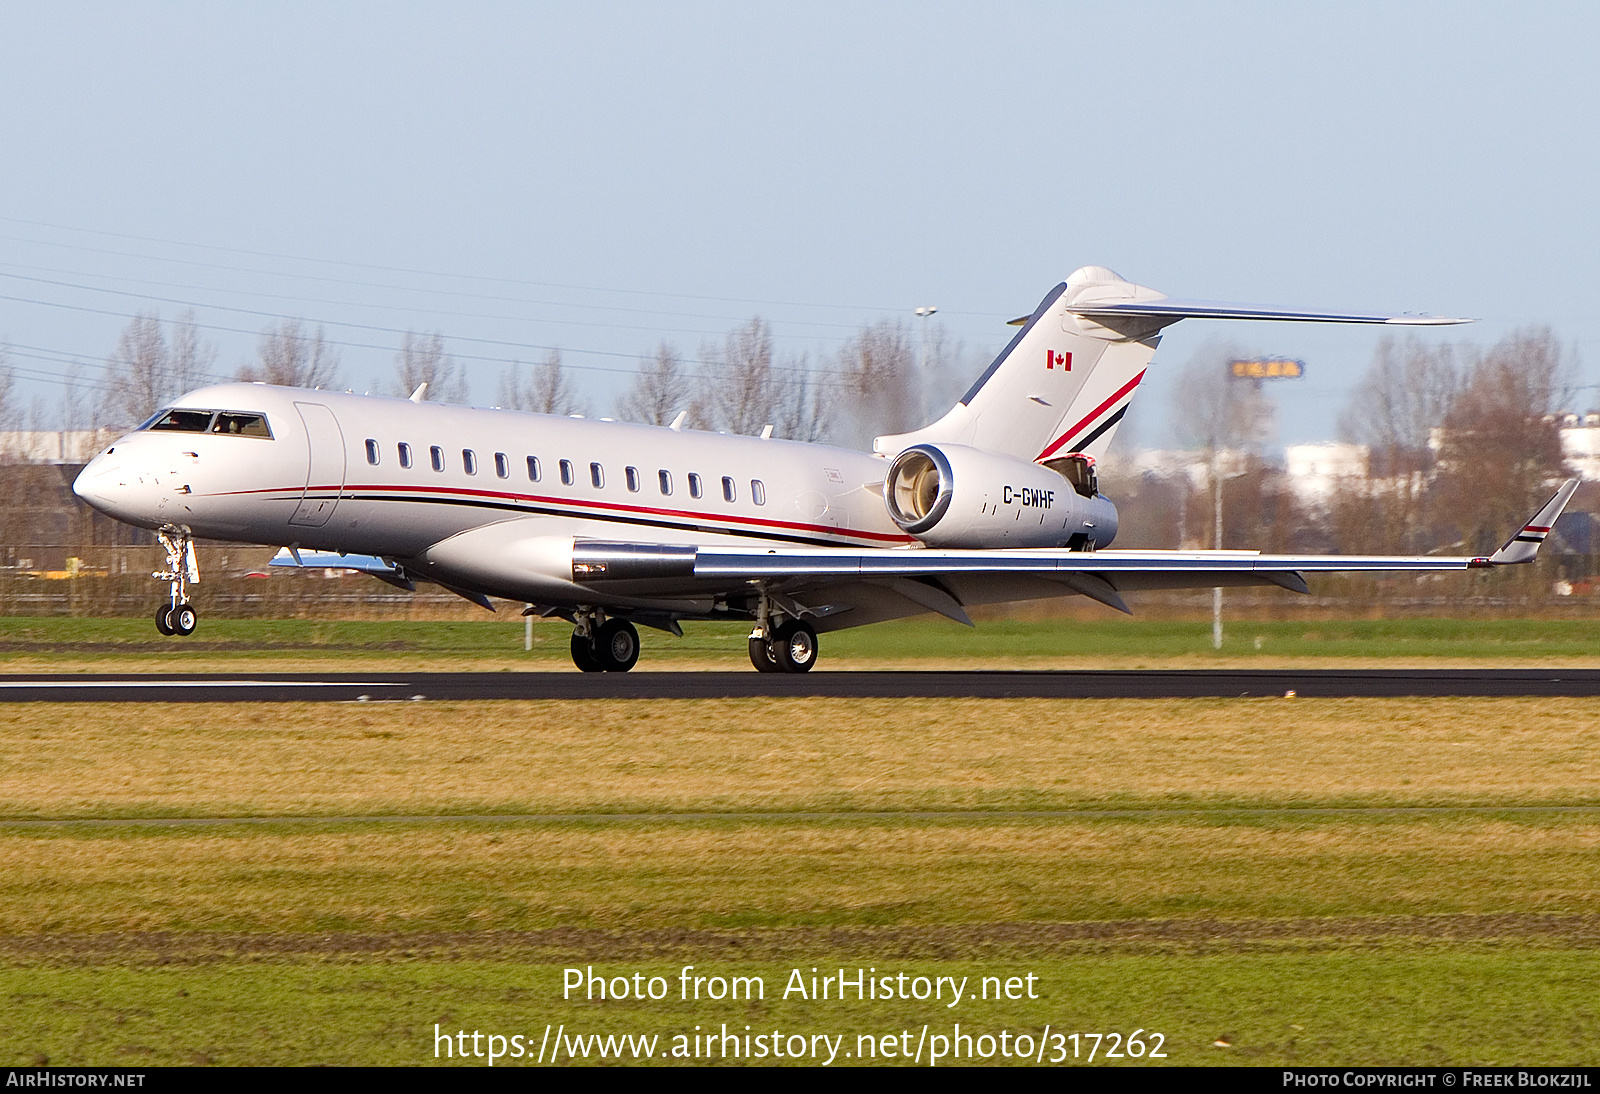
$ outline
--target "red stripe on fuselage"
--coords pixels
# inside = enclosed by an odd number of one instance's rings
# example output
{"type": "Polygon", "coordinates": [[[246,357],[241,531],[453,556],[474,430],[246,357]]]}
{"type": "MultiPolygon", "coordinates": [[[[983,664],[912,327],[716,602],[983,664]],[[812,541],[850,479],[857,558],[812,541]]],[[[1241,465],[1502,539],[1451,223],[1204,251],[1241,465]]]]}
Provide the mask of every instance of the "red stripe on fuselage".
{"type": "Polygon", "coordinates": [[[699,530],[698,525],[708,521],[734,523],[899,544],[917,543],[914,537],[755,517],[726,516],[710,513],[579,499],[451,487],[416,486],[407,484],[354,486],[347,484],[225,492],[210,496],[233,496],[272,493],[291,494],[290,500],[298,500],[298,491],[308,495],[321,491],[337,494],[340,500],[385,500],[362,497],[362,492],[414,494],[426,497],[457,495],[505,501],[573,507],[623,514],[663,517],[697,522],[687,530],[699,530]]]}

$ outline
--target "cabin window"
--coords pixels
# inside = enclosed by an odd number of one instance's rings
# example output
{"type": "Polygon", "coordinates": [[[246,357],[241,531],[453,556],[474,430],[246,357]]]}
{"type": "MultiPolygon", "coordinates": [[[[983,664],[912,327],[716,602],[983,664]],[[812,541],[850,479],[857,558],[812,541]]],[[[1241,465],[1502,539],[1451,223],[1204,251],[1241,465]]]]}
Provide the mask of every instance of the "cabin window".
{"type": "Polygon", "coordinates": [[[365,447],[368,464],[375,466],[379,464],[379,446],[377,440],[368,438],[365,442],[365,447]]]}
{"type": "Polygon", "coordinates": [[[271,434],[264,417],[258,414],[219,412],[211,427],[211,432],[218,434],[271,438],[271,434]]]}
{"type": "Polygon", "coordinates": [[[625,469],[626,486],[630,492],[639,492],[640,488],[640,476],[637,468],[628,465],[625,469]]]}
{"type": "Polygon", "coordinates": [[[691,497],[697,499],[703,496],[703,489],[701,477],[698,473],[690,473],[688,476],[689,492],[691,497]]]}
{"type": "Polygon", "coordinates": [[[755,505],[764,505],[766,500],[764,485],[761,480],[751,480],[751,497],[755,505]]]}
{"type": "Polygon", "coordinates": [[[672,493],[672,480],[670,472],[664,469],[658,472],[658,478],[660,493],[664,496],[670,496],[672,493]]]}
{"type": "Polygon", "coordinates": [[[498,478],[505,479],[509,477],[509,462],[506,454],[497,452],[494,457],[496,472],[498,478]]]}
{"type": "Polygon", "coordinates": [[[592,485],[596,488],[603,488],[604,480],[603,470],[601,464],[597,462],[593,462],[589,465],[592,485]]]}
{"type": "Polygon", "coordinates": [[[535,456],[528,456],[526,460],[528,479],[533,482],[538,482],[541,478],[541,468],[539,459],[535,456]]]}
{"type": "Polygon", "coordinates": [[[211,422],[213,412],[206,410],[190,410],[176,409],[168,412],[150,426],[151,430],[205,433],[211,422]]]}
{"type": "Polygon", "coordinates": [[[409,468],[413,465],[411,447],[408,443],[403,442],[398,444],[397,448],[398,454],[398,461],[401,468],[409,468]]]}
{"type": "Polygon", "coordinates": [[[439,472],[443,472],[445,468],[445,461],[442,448],[438,446],[431,446],[430,450],[431,464],[434,471],[439,472]]]}
{"type": "Polygon", "coordinates": [[[722,491],[725,501],[732,503],[736,500],[736,491],[734,479],[725,475],[722,479],[722,491]]]}
{"type": "Polygon", "coordinates": [[[575,481],[575,476],[574,467],[571,461],[563,458],[560,462],[560,475],[562,483],[569,486],[573,485],[575,481]]]}
{"type": "Polygon", "coordinates": [[[477,472],[477,459],[474,451],[469,449],[464,449],[462,452],[462,459],[465,472],[469,475],[475,475],[477,472]]]}

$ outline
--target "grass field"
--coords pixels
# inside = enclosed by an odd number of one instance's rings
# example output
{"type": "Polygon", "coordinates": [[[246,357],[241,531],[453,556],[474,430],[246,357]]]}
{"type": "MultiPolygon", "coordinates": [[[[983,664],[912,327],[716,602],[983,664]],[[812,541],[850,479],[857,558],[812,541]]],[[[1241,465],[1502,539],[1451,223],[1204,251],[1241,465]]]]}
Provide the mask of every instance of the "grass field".
{"type": "Polygon", "coordinates": [[[10,1063],[433,1062],[435,1026],[539,1040],[548,1024],[570,1033],[659,1035],[653,1059],[699,1030],[842,1036],[840,1055],[865,1046],[856,1036],[985,1034],[1161,1032],[1170,1063],[1593,1063],[1600,1052],[1600,775],[1593,764],[1600,700],[1298,700],[533,702],[230,706],[23,705],[0,708],[0,1018],[10,1063]],[[947,1002],[782,998],[792,970],[872,968],[930,978],[1034,975],[1038,998],[947,1002]],[[563,969],[659,977],[676,992],[681,967],[764,979],[764,1000],[563,1000],[563,969]]]}
{"type": "MultiPolygon", "coordinates": [[[[822,635],[822,668],[1041,668],[1384,665],[1395,666],[1459,663],[1544,666],[1551,664],[1600,666],[1600,620],[1417,619],[1336,621],[1229,621],[1222,650],[1212,650],[1210,622],[1127,619],[1107,611],[1105,619],[985,620],[974,630],[934,617],[892,622],[822,635]]],[[[453,671],[572,670],[568,648],[571,626],[558,620],[535,623],[533,651],[524,651],[524,621],[510,612],[470,622],[359,622],[205,619],[190,639],[162,639],[150,620],[0,617],[0,672],[113,671],[326,671],[343,667],[453,671]]],[[[748,668],[745,624],[688,624],[684,638],[643,630],[640,669],[748,668]]]]}

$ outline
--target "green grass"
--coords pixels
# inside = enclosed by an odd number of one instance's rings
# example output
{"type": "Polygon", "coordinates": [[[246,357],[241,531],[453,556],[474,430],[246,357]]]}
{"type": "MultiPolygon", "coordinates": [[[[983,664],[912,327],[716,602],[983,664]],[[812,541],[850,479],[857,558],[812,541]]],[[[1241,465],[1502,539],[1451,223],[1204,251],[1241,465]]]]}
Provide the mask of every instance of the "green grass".
{"type": "MultiPolygon", "coordinates": [[[[1212,650],[1209,622],[1128,619],[983,622],[974,630],[940,619],[918,618],[823,635],[824,663],[859,668],[876,664],[999,667],[1010,665],[1041,667],[1337,661],[1390,662],[1442,658],[1478,662],[1600,659],[1600,620],[1439,619],[1228,622],[1222,650],[1212,650]]],[[[523,652],[524,626],[520,617],[504,615],[479,621],[413,622],[206,619],[191,640],[162,639],[148,620],[0,617],[0,666],[32,670],[76,665],[106,670],[120,663],[168,669],[303,665],[312,669],[410,664],[425,668],[568,668],[570,626],[560,621],[538,621],[533,651],[523,652]]],[[[745,663],[746,624],[687,624],[682,640],[645,629],[641,668],[687,665],[737,668],[745,663]]]]}
{"type": "Polygon", "coordinates": [[[537,1037],[548,1022],[584,1033],[678,1033],[727,1024],[854,1038],[963,1023],[968,1032],[1164,1032],[1171,1064],[1592,1063],[1599,1053],[1600,827],[1592,759],[1595,700],[1268,700],[1166,701],[802,701],[287,704],[219,707],[20,704],[0,716],[0,810],[12,817],[420,813],[515,805],[558,813],[743,809],[745,819],[344,821],[0,826],[0,1044],[13,1064],[432,1063],[433,1026],[537,1037]],[[782,1000],[789,969],[833,964],[943,975],[1037,974],[1042,997],[958,1008],[782,1000]],[[676,975],[682,964],[769,978],[765,1004],[578,1003],[557,997],[564,966],[676,975]],[[985,809],[1150,808],[1129,816],[1003,817],[985,809]],[[964,817],[850,816],[851,810],[971,809],[964,817]],[[1361,815],[1306,812],[1312,803],[1402,808],[1361,815]],[[759,813],[788,808],[839,810],[812,820],[759,813]],[[1540,802],[1591,808],[1517,810],[1540,802]]]}
{"type": "MultiPolygon", "coordinates": [[[[531,1063],[548,1025],[575,1034],[656,1034],[655,1063],[697,1030],[839,1036],[837,1064],[853,1063],[863,1035],[878,1039],[907,1031],[914,1047],[926,1023],[930,1036],[975,1035],[1109,1032],[1163,1034],[1164,1064],[1345,1065],[1594,1064],[1600,1033],[1600,952],[1475,945],[1445,949],[1401,944],[1324,952],[1178,953],[1108,952],[1071,956],[998,953],[982,963],[812,949],[778,962],[683,960],[600,963],[597,974],[662,976],[671,994],[662,1002],[562,1000],[563,965],[507,957],[457,960],[394,957],[330,964],[321,959],[278,959],[183,966],[40,966],[0,969],[9,1064],[140,1066],[195,1063],[485,1066],[486,1058],[447,1059],[434,1031],[474,1033],[523,1036],[526,1057],[499,1061],[501,1066],[531,1063]],[[794,969],[809,979],[813,966],[825,971],[871,967],[883,973],[964,978],[975,989],[983,976],[1035,976],[1036,1000],[939,1002],[782,999],[794,969]],[[688,962],[702,975],[762,976],[765,1001],[681,1002],[679,973],[688,962]]],[[[1080,1036],[1074,1061],[1071,1040],[1049,1041],[1046,1058],[1063,1066],[1131,1066],[1137,1061],[1088,1058],[1092,1042],[1080,1036]]]]}
{"type": "Polygon", "coordinates": [[[573,928],[613,931],[812,927],[906,927],[1216,917],[1228,919],[1455,914],[1571,915],[1591,912],[1600,886],[1600,820],[1588,811],[1574,814],[1323,817],[1174,817],[1148,820],[887,818],[729,821],[333,823],[200,826],[10,829],[0,836],[0,933],[16,936],[118,932],[420,932],[573,928]]]}

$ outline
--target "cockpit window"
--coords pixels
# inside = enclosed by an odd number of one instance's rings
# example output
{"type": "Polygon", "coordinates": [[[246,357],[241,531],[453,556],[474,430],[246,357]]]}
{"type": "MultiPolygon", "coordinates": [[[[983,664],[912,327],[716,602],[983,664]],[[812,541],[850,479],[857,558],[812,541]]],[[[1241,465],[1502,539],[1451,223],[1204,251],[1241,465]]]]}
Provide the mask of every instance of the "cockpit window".
{"type": "Polygon", "coordinates": [[[212,433],[270,438],[271,433],[264,417],[258,414],[227,412],[218,412],[211,428],[212,433]]]}
{"type": "Polygon", "coordinates": [[[257,413],[202,410],[178,408],[163,411],[150,420],[144,428],[156,431],[169,431],[195,433],[209,432],[217,434],[266,438],[270,439],[272,434],[264,416],[257,413]]]}
{"type": "Polygon", "coordinates": [[[161,416],[149,429],[159,431],[172,431],[201,433],[206,432],[214,412],[202,410],[173,409],[161,416]]]}

